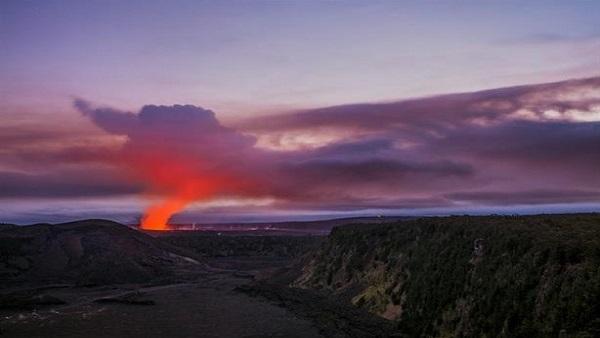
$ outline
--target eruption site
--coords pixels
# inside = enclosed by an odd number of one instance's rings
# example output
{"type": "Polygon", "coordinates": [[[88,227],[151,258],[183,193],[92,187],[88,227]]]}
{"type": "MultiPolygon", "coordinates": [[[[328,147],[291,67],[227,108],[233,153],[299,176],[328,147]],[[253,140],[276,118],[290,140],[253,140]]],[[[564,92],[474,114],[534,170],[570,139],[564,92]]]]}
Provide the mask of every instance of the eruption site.
{"type": "Polygon", "coordinates": [[[148,207],[140,224],[143,229],[154,230],[169,230],[168,222],[171,216],[185,208],[191,202],[210,198],[230,185],[236,180],[234,178],[226,179],[221,175],[211,173],[196,166],[194,162],[181,157],[178,158],[160,151],[137,157],[132,153],[133,160],[130,164],[133,169],[143,177],[145,181],[149,183],[153,193],[164,196],[163,200],[148,207]]]}
{"type": "MultiPolygon", "coordinates": [[[[88,154],[76,148],[54,155],[58,160],[87,161],[104,164],[104,172],[121,174],[113,188],[104,183],[101,188],[121,194],[141,193],[150,203],[140,225],[146,229],[167,229],[172,216],[197,201],[245,199],[249,204],[224,208],[228,210],[251,211],[255,210],[342,212],[361,210],[472,210],[513,205],[525,208],[570,203],[598,203],[600,188],[598,181],[600,130],[600,77],[494,89],[477,92],[449,94],[391,102],[333,106],[244,119],[233,122],[236,130],[222,126],[212,111],[189,105],[159,106],[147,105],[136,113],[93,107],[85,101],[76,100],[75,107],[97,126],[114,137],[109,151],[90,149],[88,154]],[[264,199],[268,205],[249,205],[264,199]]],[[[56,182],[55,177],[16,177],[12,174],[4,179],[0,176],[1,194],[41,192],[40,185],[56,182]]],[[[90,172],[86,166],[86,171],[78,175],[60,174],[72,181],[65,193],[85,190],[90,172]]],[[[228,218],[217,207],[209,211],[228,218]]],[[[10,142],[10,130],[0,136],[9,138],[1,144],[10,142]]],[[[39,157],[45,161],[48,155],[44,152],[39,157]]],[[[96,185],[87,189],[99,190],[96,185]]]]}
{"type": "Polygon", "coordinates": [[[218,195],[243,194],[254,185],[248,172],[234,169],[232,159],[242,159],[255,143],[253,139],[239,134],[220,125],[212,111],[189,105],[161,106],[146,106],[137,114],[119,111],[108,108],[91,108],[87,102],[79,100],[74,104],[83,114],[90,117],[95,124],[111,134],[124,135],[128,138],[119,153],[117,164],[125,166],[134,179],[141,181],[146,188],[145,195],[154,201],[158,195],[161,202],[155,202],[146,209],[140,225],[143,229],[156,230],[169,230],[168,223],[171,217],[194,201],[207,200],[218,195]]]}

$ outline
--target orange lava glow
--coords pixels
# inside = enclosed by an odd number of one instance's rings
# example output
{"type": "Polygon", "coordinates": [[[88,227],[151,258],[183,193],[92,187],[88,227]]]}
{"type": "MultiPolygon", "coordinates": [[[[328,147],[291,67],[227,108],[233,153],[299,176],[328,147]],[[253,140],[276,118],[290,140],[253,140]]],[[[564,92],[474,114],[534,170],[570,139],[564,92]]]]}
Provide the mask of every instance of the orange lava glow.
{"type": "Polygon", "coordinates": [[[169,230],[168,222],[172,215],[178,212],[191,202],[191,201],[175,198],[171,199],[168,199],[158,204],[153,205],[148,208],[141,222],[141,228],[148,230],[169,230]]]}
{"type": "Polygon", "coordinates": [[[170,230],[169,221],[171,217],[194,201],[203,200],[213,197],[216,193],[231,189],[236,181],[232,177],[216,170],[200,166],[196,163],[190,163],[182,158],[155,151],[145,156],[137,154],[131,164],[146,182],[150,183],[152,194],[166,196],[165,199],[148,207],[141,221],[140,228],[148,230],[170,230]]]}

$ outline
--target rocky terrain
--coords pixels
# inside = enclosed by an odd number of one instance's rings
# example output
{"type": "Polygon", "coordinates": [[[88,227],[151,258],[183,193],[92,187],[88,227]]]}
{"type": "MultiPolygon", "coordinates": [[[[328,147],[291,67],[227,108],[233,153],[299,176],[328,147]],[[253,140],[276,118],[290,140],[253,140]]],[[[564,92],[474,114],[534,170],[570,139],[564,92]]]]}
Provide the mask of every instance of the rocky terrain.
{"type": "Polygon", "coordinates": [[[45,224],[8,228],[0,231],[0,286],[13,286],[36,285],[52,283],[68,283],[80,285],[100,285],[118,283],[145,282],[158,282],[162,279],[172,278],[183,269],[202,265],[200,257],[194,254],[117,223],[104,220],[89,220],[55,225],[45,224]]]}
{"type": "Polygon", "coordinates": [[[40,224],[28,226],[7,226],[0,229],[0,336],[5,337],[240,337],[322,337],[322,330],[309,320],[297,315],[273,302],[237,291],[239,287],[249,283],[257,276],[290,263],[291,256],[276,257],[264,252],[294,252],[285,248],[286,239],[282,245],[245,245],[245,238],[229,238],[227,244],[235,246],[228,256],[211,255],[212,247],[201,248],[207,243],[204,239],[191,241],[201,247],[179,247],[166,240],[114,222],[102,220],[88,220],[62,224],[40,224]],[[231,255],[245,253],[240,258],[231,255]],[[259,250],[252,255],[251,248],[259,250]]]}
{"type": "Polygon", "coordinates": [[[410,336],[452,337],[456,336],[473,337],[547,337],[551,336],[600,337],[600,214],[580,214],[576,215],[548,215],[517,217],[507,216],[423,218],[389,225],[354,225],[336,228],[319,249],[308,256],[300,274],[289,284],[293,287],[321,291],[395,322],[396,330],[410,336]]]}
{"type": "Polygon", "coordinates": [[[54,225],[6,226],[0,228],[0,332],[5,337],[78,337],[84,335],[99,337],[504,337],[600,337],[600,214],[574,214],[570,215],[451,217],[407,219],[393,223],[350,224],[336,227],[328,237],[220,235],[213,232],[190,232],[146,233],[111,221],[91,220],[54,225]]]}
{"type": "Polygon", "coordinates": [[[203,257],[222,257],[237,256],[248,257],[255,256],[268,257],[295,258],[300,256],[312,249],[316,249],[325,237],[323,236],[302,236],[272,235],[230,235],[212,232],[178,231],[157,234],[160,239],[176,246],[188,249],[203,257]]]}

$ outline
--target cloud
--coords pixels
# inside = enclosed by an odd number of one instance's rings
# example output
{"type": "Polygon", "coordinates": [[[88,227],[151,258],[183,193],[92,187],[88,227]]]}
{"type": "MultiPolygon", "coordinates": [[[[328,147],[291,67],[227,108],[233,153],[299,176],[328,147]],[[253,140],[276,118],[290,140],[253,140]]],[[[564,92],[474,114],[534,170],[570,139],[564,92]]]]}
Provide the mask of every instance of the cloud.
{"type": "MultiPolygon", "coordinates": [[[[475,157],[492,161],[506,161],[531,165],[536,164],[545,166],[551,163],[562,170],[566,169],[565,166],[571,166],[573,171],[581,173],[580,169],[590,168],[593,173],[600,165],[600,122],[555,122],[511,121],[496,126],[486,127],[468,127],[449,131],[441,138],[431,139],[429,146],[439,154],[446,152],[457,155],[475,157]]],[[[550,171],[554,168],[546,167],[550,171]]]]}
{"type": "Polygon", "coordinates": [[[343,204],[358,207],[374,206],[378,201],[397,200],[398,190],[411,202],[403,205],[414,205],[414,201],[423,199],[421,195],[429,189],[436,189],[468,180],[474,173],[473,168],[468,164],[446,159],[437,159],[399,153],[393,140],[387,139],[348,140],[325,147],[284,152],[266,150],[256,146],[256,138],[222,126],[211,111],[192,106],[145,106],[137,113],[122,112],[107,108],[92,108],[89,103],[79,100],[74,104],[86,116],[90,117],[94,123],[106,131],[128,137],[121,151],[122,162],[146,180],[148,191],[158,194],[180,196],[190,189],[202,191],[206,185],[208,191],[183,197],[186,201],[200,200],[226,196],[271,198],[275,201],[274,207],[307,206],[307,201],[320,201],[322,208],[338,208],[343,204]]]}
{"type": "Polygon", "coordinates": [[[119,169],[115,166],[117,151],[122,142],[119,138],[94,129],[80,121],[64,121],[51,119],[44,115],[23,113],[19,119],[6,119],[0,126],[0,197],[5,204],[9,199],[66,198],[74,198],[98,196],[117,196],[140,193],[141,187],[136,180],[125,179],[119,169]]]}
{"type": "Polygon", "coordinates": [[[512,205],[519,204],[524,205],[568,203],[585,202],[596,202],[600,200],[600,190],[596,191],[584,190],[559,190],[539,189],[541,190],[519,191],[492,191],[470,192],[456,192],[445,196],[446,198],[457,201],[465,201],[488,205],[512,205]]]}
{"type": "MultiPolygon", "coordinates": [[[[355,104],[306,110],[240,121],[232,127],[223,126],[212,111],[192,105],[157,106],[148,104],[135,113],[97,106],[82,100],[75,101],[74,106],[99,129],[93,130],[75,130],[71,136],[64,129],[11,126],[0,138],[7,145],[1,152],[0,182],[8,187],[0,196],[15,198],[62,196],[116,196],[137,193],[203,202],[218,199],[262,200],[271,202],[258,205],[236,205],[232,212],[242,213],[271,212],[278,210],[329,212],[365,210],[441,208],[461,210],[466,206],[497,206],[578,203],[600,203],[600,77],[551,83],[529,85],[382,103],[355,104]],[[309,146],[285,146],[289,136],[294,134],[294,142],[309,141],[309,146]],[[273,141],[270,147],[265,146],[265,139],[273,141]]],[[[219,212],[227,212],[227,207],[220,207],[219,212]]]]}
{"type": "Polygon", "coordinates": [[[15,198],[69,198],[92,197],[106,197],[139,194],[142,190],[139,182],[122,180],[117,172],[104,169],[87,168],[85,171],[78,167],[77,169],[57,171],[45,174],[32,174],[13,172],[0,171],[0,199],[15,198]]]}
{"type": "Polygon", "coordinates": [[[92,108],[90,104],[82,100],[75,100],[75,107],[102,129],[111,134],[126,136],[126,141],[120,150],[118,160],[123,165],[136,169],[136,173],[156,182],[153,188],[168,190],[174,181],[183,176],[198,176],[202,175],[238,177],[251,177],[256,169],[261,152],[253,147],[255,139],[222,126],[218,121],[212,111],[190,105],[159,106],[151,105],[144,106],[138,113],[124,112],[108,108],[92,108]],[[161,179],[166,184],[161,184],[161,179]]]}
{"type": "Polygon", "coordinates": [[[259,163],[258,152],[253,150],[254,139],[223,127],[217,120],[212,111],[190,105],[159,106],[151,105],[144,106],[137,114],[106,108],[94,108],[88,103],[82,100],[75,100],[74,106],[101,128],[110,133],[126,136],[127,140],[119,154],[119,163],[130,170],[134,176],[144,182],[148,193],[164,196],[164,200],[149,206],[142,220],[142,227],[150,229],[164,229],[172,215],[196,200],[208,200],[215,197],[231,195],[246,195],[258,185],[252,163],[259,163]]]}
{"type": "MultiPolygon", "coordinates": [[[[237,127],[261,137],[290,133],[314,135],[324,128],[337,130],[342,137],[334,142],[329,141],[309,151],[303,151],[303,163],[286,166],[297,173],[305,187],[315,186],[315,195],[334,199],[325,192],[337,191],[337,197],[350,195],[357,205],[362,205],[359,196],[363,196],[365,202],[378,195],[383,206],[391,195],[415,198],[425,195],[434,200],[439,196],[441,201],[459,206],[466,201],[452,191],[464,191],[465,187],[482,193],[480,202],[487,205],[485,192],[510,191],[556,191],[600,189],[600,100],[600,77],[536,85],[528,85],[475,92],[444,95],[386,103],[355,104],[307,110],[243,121],[237,127]]],[[[498,205],[535,202],[505,194],[505,201],[497,201],[498,205]]],[[[548,203],[560,202],[560,196],[549,194],[548,203]]],[[[592,193],[585,200],[599,202],[600,198],[592,193]]],[[[564,201],[576,201],[564,194],[564,201]]]]}
{"type": "Polygon", "coordinates": [[[537,120],[545,119],[544,114],[551,110],[557,113],[560,118],[569,119],[568,112],[574,110],[590,112],[600,104],[600,77],[582,79],[535,85],[526,85],[466,93],[450,94],[385,103],[373,103],[351,104],[299,111],[292,113],[251,118],[237,125],[247,131],[283,131],[329,127],[375,131],[404,130],[409,135],[416,133],[431,132],[473,124],[499,123],[512,118],[519,118],[519,114],[531,114],[530,117],[537,120]]]}

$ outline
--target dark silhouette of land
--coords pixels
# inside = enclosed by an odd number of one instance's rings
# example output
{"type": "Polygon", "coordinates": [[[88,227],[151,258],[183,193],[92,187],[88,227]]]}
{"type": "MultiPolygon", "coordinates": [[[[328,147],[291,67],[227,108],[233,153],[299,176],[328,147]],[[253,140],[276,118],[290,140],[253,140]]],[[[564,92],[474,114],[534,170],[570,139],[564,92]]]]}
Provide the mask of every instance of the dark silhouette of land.
{"type": "Polygon", "coordinates": [[[0,332],[7,337],[335,337],[466,336],[543,337],[552,336],[595,337],[600,333],[600,214],[571,214],[567,215],[438,217],[343,223],[338,221],[329,236],[286,234],[280,231],[259,233],[200,231],[145,232],[106,220],[88,220],[54,225],[0,226],[0,332]]]}

